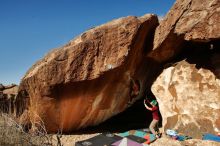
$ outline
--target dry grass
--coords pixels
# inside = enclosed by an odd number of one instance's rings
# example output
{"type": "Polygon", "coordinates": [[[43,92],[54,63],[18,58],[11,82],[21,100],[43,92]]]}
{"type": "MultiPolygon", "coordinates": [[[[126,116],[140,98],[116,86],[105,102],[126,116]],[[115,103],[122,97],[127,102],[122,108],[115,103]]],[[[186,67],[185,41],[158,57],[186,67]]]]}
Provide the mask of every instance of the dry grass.
{"type": "Polygon", "coordinates": [[[12,116],[5,114],[1,114],[0,117],[0,145],[5,146],[51,146],[52,144],[52,136],[49,135],[45,133],[41,132],[30,134],[32,133],[27,133],[23,130],[22,126],[18,124],[12,116]]]}
{"type": "Polygon", "coordinates": [[[41,130],[35,130],[34,132],[28,133],[23,130],[22,126],[18,124],[14,118],[10,115],[1,113],[0,116],[0,146],[70,146],[74,145],[75,142],[78,141],[84,140],[90,138],[99,134],[99,133],[90,134],[70,135],[62,135],[62,133],[52,134],[47,134],[45,129],[42,123],[34,123],[36,124],[40,124],[41,130]]]}

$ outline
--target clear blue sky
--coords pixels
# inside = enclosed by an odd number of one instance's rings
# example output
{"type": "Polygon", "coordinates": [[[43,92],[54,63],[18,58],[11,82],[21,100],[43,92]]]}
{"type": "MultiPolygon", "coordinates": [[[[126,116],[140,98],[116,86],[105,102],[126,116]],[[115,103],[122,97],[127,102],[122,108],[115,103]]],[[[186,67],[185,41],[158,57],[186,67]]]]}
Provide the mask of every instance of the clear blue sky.
{"type": "Polygon", "coordinates": [[[26,72],[36,61],[40,59],[50,50],[61,46],[81,33],[90,28],[120,17],[131,15],[137,16],[141,16],[147,13],[153,13],[159,15],[165,15],[176,0],[0,0],[0,83],[8,84],[13,83],[19,84],[20,80],[26,72]]]}

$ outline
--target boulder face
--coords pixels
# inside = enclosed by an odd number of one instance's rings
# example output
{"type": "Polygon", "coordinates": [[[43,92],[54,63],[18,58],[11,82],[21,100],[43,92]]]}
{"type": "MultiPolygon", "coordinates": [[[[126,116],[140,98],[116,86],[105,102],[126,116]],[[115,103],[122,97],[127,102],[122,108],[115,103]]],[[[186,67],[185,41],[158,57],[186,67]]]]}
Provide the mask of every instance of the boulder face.
{"type": "MultiPolygon", "coordinates": [[[[138,80],[141,88],[139,94],[131,102],[131,103],[140,98],[146,86],[145,82],[147,77],[144,70],[146,70],[146,60],[143,54],[152,48],[145,46],[147,45],[151,46],[152,38],[155,29],[158,24],[157,16],[149,14],[139,18],[131,16],[115,20],[106,24],[94,28],[89,30],[76,38],[63,47],[58,49],[54,49],[41,60],[36,63],[25,75],[20,84],[19,93],[25,92],[30,100],[30,104],[28,107],[29,114],[32,125],[42,120],[48,132],[57,132],[58,129],[66,132],[79,129],[88,126],[96,125],[117,114],[125,110],[128,106],[128,102],[130,100],[130,94],[132,89],[131,84],[131,80],[138,80]]],[[[22,95],[18,98],[24,98],[22,95]]]]}
{"type": "Polygon", "coordinates": [[[169,129],[175,129],[182,133],[192,136],[195,138],[201,138],[202,134],[207,132],[210,133],[215,133],[220,132],[220,80],[210,71],[206,69],[197,69],[194,64],[190,64],[185,61],[181,61],[174,66],[164,69],[163,71],[153,84],[151,89],[158,101],[160,110],[163,119],[163,126],[164,130],[169,129]]]}
{"type": "Polygon", "coordinates": [[[197,0],[177,0],[174,5],[165,17],[160,23],[160,24],[156,29],[154,41],[153,51],[148,55],[157,61],[161,62],[165,61],[171,58],[176,56],[183,48],[186,42],[198,42],[209,43],[215,40],[219,40],[220,38],[220,0],[203,0],[205,1],[197,0]]]}

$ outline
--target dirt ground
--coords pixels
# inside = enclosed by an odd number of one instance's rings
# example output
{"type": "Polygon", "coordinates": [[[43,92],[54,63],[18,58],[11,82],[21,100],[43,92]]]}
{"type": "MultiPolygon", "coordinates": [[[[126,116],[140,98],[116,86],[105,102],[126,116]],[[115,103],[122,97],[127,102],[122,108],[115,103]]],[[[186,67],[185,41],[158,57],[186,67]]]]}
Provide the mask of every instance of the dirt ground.
{"type": "MultiPolygon", "coordinates": [[[[149,145],[150,146],[220,146],[220,143],[217,142],[207,141],[196,139],[187,140],[183,142],[178,141],[170,138],[165,135],[164,135],[159,139],[158,139],[154,142],[149,145]]],[[[74,146],[75,144],[75,142],[85,140],[94,136],[98,135],[98,133],[94,134],[90,134],[72,135],[62,135],[61,141],[61,145],[66,146],[74,146]]],[[[57,145],[57,140],[53,142],[53,145],[57,145]]],[[[53,139],[56,139],[56,135],[55,134],[53,139]]]]}

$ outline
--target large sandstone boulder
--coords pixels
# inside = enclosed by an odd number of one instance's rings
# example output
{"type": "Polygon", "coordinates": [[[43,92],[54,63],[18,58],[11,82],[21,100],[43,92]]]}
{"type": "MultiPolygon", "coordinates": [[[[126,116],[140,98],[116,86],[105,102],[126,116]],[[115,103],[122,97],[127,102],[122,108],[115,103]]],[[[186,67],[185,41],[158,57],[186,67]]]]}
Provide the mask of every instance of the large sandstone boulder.
{"type": "MultiPolygon", "coordinates": [[[[150,67],[153,63],[146,64],[146,59],[143,54],[153,48],[146,47],[146,45],[151,46],[153,33],[158,23],[157,16],[149,14],[139,18],[131,16],[115,20],[106,24],[94,28],[89,30],[68,43],[68,44],[61,48],[53,50],[49,53],[41,60],[36,63],[26,74],[22,80],[20,86],[19,93],[26,92],[30,100],[30,104],[28,108],[29,114],[32,124],[43,122],[48,132],[55,132],[60,129],[65,132],[82,128],[88,126],[96,125],[117,114],[125,110],[128,106],[128,102],[130,99],[131,85],[130,83],[131,79],[140,81],[141,89],[139,95],[131,103],[140,98],[147,85],[145,83],[147,75],[145,71],[147,67],[150,67]]],[[[21,95],[19,98],[23,98],[21,95]]]]}
{"type": "Polygon", "coordinates": [[[154,83],[152,87],[152,91],[156,97],[159,103],[160,110],[163,120],[163,126],[164,130],[169,129],[175,129],[182,133],[192,136],[195,138],[201,138],[202,134],[207,132],[210,133],[215,133],[220,132],[220,81],[211,71],[202,68],[198,69],[192,64],[190,64],[185,61],[181,61],[174,66],[164,69],[164,70],[154,83]]]}
{"type": "Polygon", "coordinates": [[[169,12],[165,17],[160,23],[156,30],[154,40],[154,45],[153,50],[149,55],[156,60],[161,62],[169,59],[175,56],[180,52],[187,42],[213,43],[212,41],[220,40],[220,0],[177,0],[174,5],[169,12]]]}

